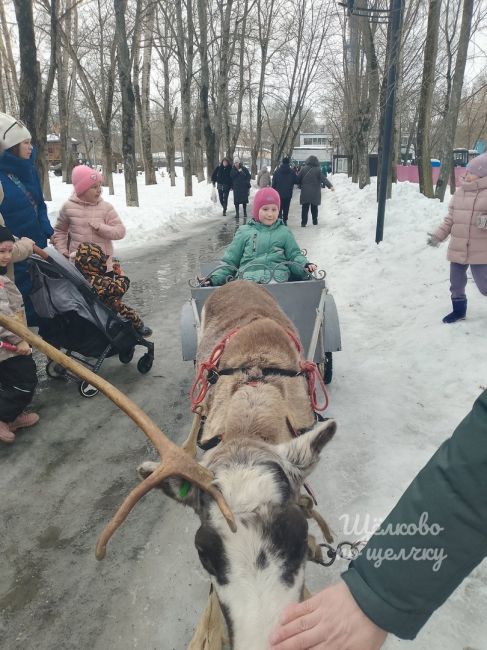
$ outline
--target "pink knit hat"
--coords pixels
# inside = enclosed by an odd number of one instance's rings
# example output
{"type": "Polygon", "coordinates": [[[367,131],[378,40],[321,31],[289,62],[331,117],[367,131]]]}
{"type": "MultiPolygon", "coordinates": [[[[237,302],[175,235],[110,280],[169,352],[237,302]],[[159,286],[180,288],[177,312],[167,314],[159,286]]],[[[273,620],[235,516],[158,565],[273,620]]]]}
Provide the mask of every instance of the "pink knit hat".
{"type": "Polygon", "coordinates": [[[487,177],[487,152],[472,159],[466,166],[466,170],[479,177],[487,177]]]}
{"type": "Polygon", "coordinates": [[[100,172],[85,165],[78,165],[73,168],[72,173],[72,182],[75,192],[78,197],[82,195],[83,193],[102,181],[103,177],[100,172]]]}
{"type": "Polygon", "coordinates": [[[278,209],[280,208],[280,197],[278,193],[275,189],[267,187],[268,188],[263,188],[256,192],[253,203],[252,212],[254,220],[259,221],[259,212],[262,207],[266,205],[277,205],[278,209]]]}

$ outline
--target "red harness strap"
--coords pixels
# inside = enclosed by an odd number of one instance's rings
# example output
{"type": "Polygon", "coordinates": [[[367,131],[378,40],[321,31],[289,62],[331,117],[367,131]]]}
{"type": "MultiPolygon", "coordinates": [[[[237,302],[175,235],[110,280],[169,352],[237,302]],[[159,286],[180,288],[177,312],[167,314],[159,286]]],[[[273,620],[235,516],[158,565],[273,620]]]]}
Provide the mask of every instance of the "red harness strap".
{"type": "Polygon", "coordinates": [[[200,405],[207,393],[209,388],[209,383],[207,379],[207,376],[210,371],[216,371],[220,359],[228,341],[235,333],[239,331],[238,327],[226,335],[215,347],[210,355],[208,361],[204,362],[199,365],[198,372],[193,382],[190,392],[190,396],[192,408],[192,412],[195,412],[198,406],[200,405]]]}
{"type": "MultiPolygon", "coordinates": [[[[208,373],[212,371],[216,371],[221,357],[229,340],[241,328],[236,328],[227,334],[215,347],[210,355],[208,361],[201,363],[198,368],[198,372],[193,382],[190,393],[192,412],[195,412],[205,397],[209,389],[208,373]]],[[[326,388],[322,377],[315,363],[310,361],[301,360],[300,365],[301,371],[306,378],[311,405],[314,411],[324,411],[328,406],[329,400],[326,388]],[[324,395],[324,402],[323,406],[318,405],[316,391],[316,378],[324,395]]],[[[302,348],[299,340],[292,331],[287,330],[288,335],[293,342],[298,352],[302,354],[302,348]]],[[[252,381],[248,383],[252,386],[256,386],[258,384],[252,381]]]]}

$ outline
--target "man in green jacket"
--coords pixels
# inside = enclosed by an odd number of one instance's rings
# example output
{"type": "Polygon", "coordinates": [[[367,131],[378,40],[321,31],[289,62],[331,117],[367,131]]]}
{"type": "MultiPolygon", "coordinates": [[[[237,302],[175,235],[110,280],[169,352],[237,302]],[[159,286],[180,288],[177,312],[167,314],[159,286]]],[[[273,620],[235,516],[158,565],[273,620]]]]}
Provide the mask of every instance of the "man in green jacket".
{"type": "Polygon", "coordinates": [[[487,389],[476,401],[470,413],[418,474],[379,529],[371,538],[359,557],[352,562],[340,581],[304,602],[287,608],[270,640],[271,650],[378,650],[389,632],[403,639],[414,639],[431,615],[451,594],[462,581],[487,555],[487,389]]]}
{"type": "Polygon", "coordinates": [[[280,196],[274,189],[267,187],[258,191],[255,195],[253,205],[253,217],[248,224],[240,227],[237,231],[233,240],[226,250],[222,260],[222,266],[212,273],[209,279],[213,286],[223,285],[228,277],[239,273],[239,277],[252,281],[266,283],[273,279],[279,282],[287,281],[291,276],[295,279],[306,279],[312,271],[316,270],[316,265],[310,263],[302,253],[292,233],[278,218],[280,203],[280,196]]]}

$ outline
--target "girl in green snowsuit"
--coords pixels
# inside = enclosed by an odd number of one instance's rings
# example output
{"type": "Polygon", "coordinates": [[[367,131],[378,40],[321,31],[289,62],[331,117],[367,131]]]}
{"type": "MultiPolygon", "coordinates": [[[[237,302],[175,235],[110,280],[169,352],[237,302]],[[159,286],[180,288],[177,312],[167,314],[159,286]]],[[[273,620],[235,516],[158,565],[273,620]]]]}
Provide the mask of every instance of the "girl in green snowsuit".
{"type": "Polygon", "coordinates": [[[310,263],[302,253],[291,231],[278,218],[280,203],[279,193],[271,188],[263,188],[255,194],[253,205],[253,217],[248,224],[240,227],[237,231],[232,242],[226,250],[222,260],[222,267],[213,272],[206,283],[215,286],[224,284],[228,277],[236,274],[238,269],[239,276],[251,281],[266,283],[273,279],[279,282],[287,281],[291,275],[296,279],[305,279],[317,268],[315,264],[310,263]]]}

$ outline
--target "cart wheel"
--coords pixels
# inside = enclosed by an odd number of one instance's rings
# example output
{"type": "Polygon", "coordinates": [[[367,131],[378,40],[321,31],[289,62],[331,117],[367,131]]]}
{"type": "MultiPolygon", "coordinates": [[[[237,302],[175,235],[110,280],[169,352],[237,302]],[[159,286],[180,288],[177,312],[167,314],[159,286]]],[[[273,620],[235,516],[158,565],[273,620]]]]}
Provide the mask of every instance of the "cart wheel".
{"type": "Polygon", "coordinates": [[[119,359],[121,363],[126,364],[130,363],[132,361],[134,354],[135,348],[131,348],[130,350],[122,352],[119,353],[119,359]]]}
{"type": "Polygon", "coordinates": [[[319,366],[320,371],[322,374],[325,385],[330,384],[332,380],[333,376],[333,369],[332,352],[325,352],[325,361],[320,363],[319,366]]]}
{"type": "Polygon", "coordinates": [[[96,396],[99,392],[99,390],[94,386],[83,380],[79,386],[79,391],[82,396],[86,398],[90,398],[96,396]]]}
{"type": "Polygon", "coordinates": [[[55,379],[65,378],[67,374],[66,369],[62,365],[58,364],[51,359],[47,364],[45,369],[48,376],[55,379]]]}
{"type": "Polygon", "coordinates": [[[137,368],[138,370],[141,374],[145,374],[151,370],[153,363],[153,357],[152,357],[148,354],[144,354],[139,360],[137,364],[137,368]]]}

